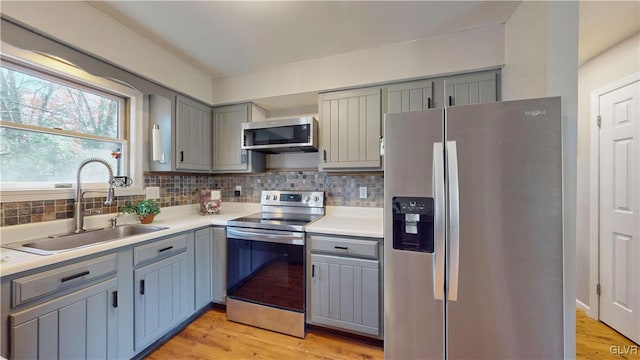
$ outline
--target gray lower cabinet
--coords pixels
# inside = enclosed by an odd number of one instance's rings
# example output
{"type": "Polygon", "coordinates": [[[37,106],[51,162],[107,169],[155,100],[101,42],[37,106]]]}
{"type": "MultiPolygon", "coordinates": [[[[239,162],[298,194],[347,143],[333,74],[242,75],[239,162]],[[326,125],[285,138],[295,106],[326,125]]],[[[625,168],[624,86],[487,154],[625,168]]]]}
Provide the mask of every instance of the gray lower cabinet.
{"type": "Polygon", "coordinates": [[[212,270],[211,277],[212,301],[221,304],[226,304],[226,286],[227,264],[227,248],[226,227],[211,227],[211,242],[212,240],[211,248],[212,270]]]}
{"type": "Polygon", "coordinates": [[[309,234],[308,239],[307,261],[308,259],[307,276],[308,287],[307,292],[307,321],[315,325],[325,326],[378,338],[382,338],[382,308],[381,304],[382,294],[382,265],[381,242],[377,239],[319,234],[309,234]]]}
{"type": "Polygon", "coordinates": [[[206,229],[195,230],[194,260],[195,270],[194,274],[195,284],[195,309],[198,310],[209,304],[211,302],[212,292],[212,244],[212,229],[206,227],[206,229]]]}
{"type": "Polygon", "coordinates": [[[226,227],[213,227],[195,231],[195,259],[195,300],[196,310],[200,309],[212,302],[222,304],[226,303],[226,227]]]}
{"type": "Polygon", "coordinates": [[[380,330],[379,303],[379,261],[354,258],[312,254],[312,286],[312,320],[314,324],[323,324],[377,336],[380,330]]]}
{"type": "Polygon", "coordinates": [[[134,334],[135,352],[140,351],[184,320],[194,312],[194,278],[193,249],[194,232],[176,236],[134,248],[134,259],[139,259],[141,264],[148,264],[134,270],[134,334]],[[145,255],[154,253],[155,257],[149,257],[145,255]]]}
{"type": "Polygon", "coordinates": [[[321,131],[319,154],[320,154],[320,171],[331,171],[358,170],[365,171],[382,171],[382,165],[380,153],[381,120],[383,111],[383,93],[387,91],[380,87],[373,87],[355,90],[326,93],[319,95],[319,112],[321,131]]]}
{"type": "Polygon", "coordinates": [[[241,149],[241,123],[246,122],[266,120],[266,112],[262,109],[251,103],[246,104],[232,105],[213,108],[213,128],[212,132],[213,146],[213,158],[212,169],[214,173],[247,173],[264,172],[265,168],[265,155],[261,153],[241,149]]]}
{"type": "Polygon", "coordinates": [[[12,359],[114,359],[118,358],[118,320],[119,316],[118,299],[118,281],[114,278],[68,294],[52,300],[10,315],[9,320],[12,359]]]}
{"type": "Polygon", "coordinates": [[[193,293],[193,285],[190,286],[189,265],[187,254],[183,253],[141,268],[134,271],[135,297],[134,303],[135,317],[135,351],[141,350],[181,321],[190,315],[193,308],[193,304],[188,293],[193,293]]]}

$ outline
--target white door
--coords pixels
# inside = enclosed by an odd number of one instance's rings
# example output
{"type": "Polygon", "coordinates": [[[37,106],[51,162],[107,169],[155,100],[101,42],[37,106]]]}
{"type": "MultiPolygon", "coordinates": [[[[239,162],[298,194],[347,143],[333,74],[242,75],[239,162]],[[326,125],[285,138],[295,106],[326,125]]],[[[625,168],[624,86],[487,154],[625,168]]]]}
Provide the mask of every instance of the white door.
{"type": "Polygon", "coordinates": [[[600,301],[600,320],[606,323],[635,342],[640,342],[640,168],[640,147],[638,143],[640,139],[639,111],[640,105],[640,81],[636,81],[599,96],[599,110],[601,118],[600,143],[600,269],[601,296],[600,301]]]}

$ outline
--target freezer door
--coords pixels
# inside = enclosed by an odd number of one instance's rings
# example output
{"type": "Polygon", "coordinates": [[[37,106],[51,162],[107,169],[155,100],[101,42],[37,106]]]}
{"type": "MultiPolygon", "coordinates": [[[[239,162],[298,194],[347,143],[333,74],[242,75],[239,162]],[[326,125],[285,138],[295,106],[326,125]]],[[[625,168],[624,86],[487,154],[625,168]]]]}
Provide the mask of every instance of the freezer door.
{"type": "Polygon", "coordinates": [[[447,358],[455,359],[563,359],[563,281],[561,109],[559,97],[447,108],[446,122],[448,179],[450,210],[448,221],[451,227],[448,233],[450,290],[447,305],[447,358]]]}
{"type": "MultiPolygon", "coordinates": [[[[443,321],[444,293],[444,155],[442,142],[443,130],[443,109],[432,109],[423,111],[392,114],[386,114],[384,121],[385,147],[384,218],[384,352],[386,359],[418,359],[443,358],[444,344],[443,321]],[[393,220],[392,201],[394,197],[434,198],[435,208],[434,224],[435,248],[434,253],[399,250],[393,249],[393,220]],[[434,163],[434,156],[438,166],[436,175],[433,171],[434,163]],[[438,186],[434,186],[433,177],[440,178],[438,186]],[[434,152],[435,143],[440,143],[440,147],[434,152]],[[436,261],[440,265],[440,269],[435,268],[436,261]],[[441,195],[435,196],[436,191],[441,195]]],[[[419,207],[422,200],[415,200],[419,207]]]]}

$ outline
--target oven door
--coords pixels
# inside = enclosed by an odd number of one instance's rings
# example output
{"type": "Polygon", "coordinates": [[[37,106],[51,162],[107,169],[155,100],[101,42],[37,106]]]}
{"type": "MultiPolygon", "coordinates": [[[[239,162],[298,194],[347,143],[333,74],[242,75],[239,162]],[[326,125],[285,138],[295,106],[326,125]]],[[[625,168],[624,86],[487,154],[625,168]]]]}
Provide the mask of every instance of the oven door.
{"type": "Polygon", "coordinates": [[[262,229],[227,227],[227,296],[234,299],[300,312],[305,312],[305,276],[304,255],[305,233],[262,229]]]}

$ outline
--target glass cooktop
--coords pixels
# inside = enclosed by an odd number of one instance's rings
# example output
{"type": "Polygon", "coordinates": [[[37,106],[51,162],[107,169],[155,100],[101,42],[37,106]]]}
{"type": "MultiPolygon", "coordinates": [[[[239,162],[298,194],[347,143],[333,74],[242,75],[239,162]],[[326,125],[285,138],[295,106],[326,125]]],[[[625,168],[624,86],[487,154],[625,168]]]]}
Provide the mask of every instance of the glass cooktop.
{"type": "Polygon", "coordinates": [[[323,216],[318,214],[277,213],[261,212],[244,217],[233,219],[228,222],[228,226],[259,228],[281,230],[304,231],[305,226],[323,216]]]}

